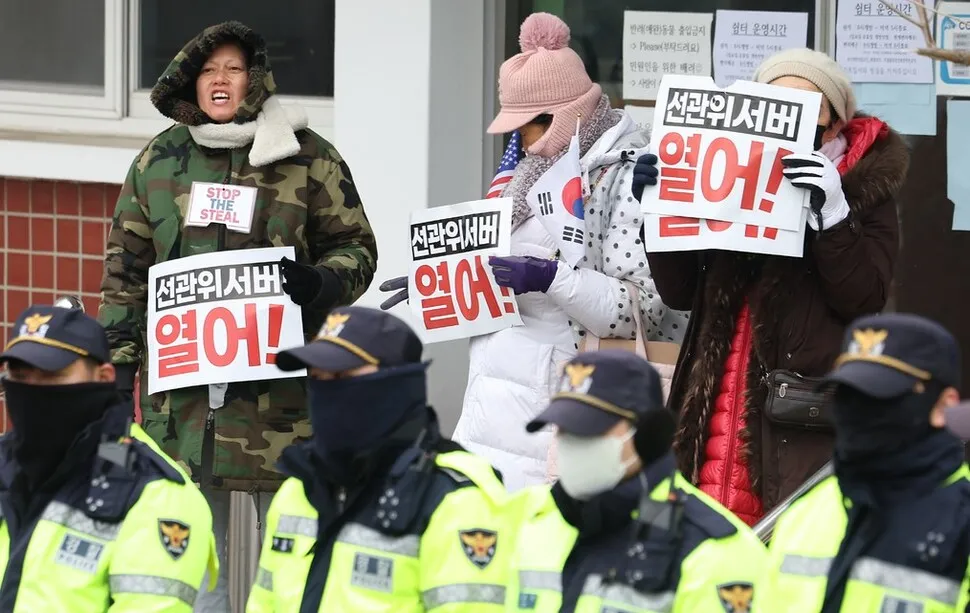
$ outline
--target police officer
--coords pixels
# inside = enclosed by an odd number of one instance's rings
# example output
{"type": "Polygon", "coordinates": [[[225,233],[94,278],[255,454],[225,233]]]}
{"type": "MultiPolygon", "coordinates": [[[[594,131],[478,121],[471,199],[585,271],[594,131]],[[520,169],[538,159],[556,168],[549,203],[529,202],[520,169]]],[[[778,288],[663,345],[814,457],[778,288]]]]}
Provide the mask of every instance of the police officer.
{"type": "Polygon", "coordinates": [[[687,482],[677,470],[671,450],[674,418],[664,407],[659,375],[649,363],[631,352],[608,350],[581,354],[566,364],[562,383],[547,409],[526,427],[531,433],[550,423],[557,427],[559,481],[555,485],[525,490],[516,496],[531,499],[521,503],[528,518],[522,528],[512,569],[517,570],[517,586],[510,599],[510,610],[541,613],[613,611],[719,613],[747,613],[756,594],[754,583],[766,560],[765,548],[749,527],[687,482]]]}
{"type": "Polygon", "coordinates": [[[210,511],[201,493],[172,461],[144,442],[148,438],[131,420],[130,406],[118,394],[104,329],[80,310],[34,305],[22,313],[14,325],[0,360],[7,367],[3,387],[12,431],[0,438],[0,568],[0,610],[10,612],[59,611],[116,613],[142,611],[190,612],[207,567],[217,570],[210,511]]]}
{"type": "Polygon", "coordinates": [[[756,604],[757,611],[883,613],[964,611],[968,601],[967,565],[970,558],[970,487],[962,442],[944,426],[946,409],[957,404],[961,353],[957,342],[942,326],[921,317],[905,314],[887,314],[862,317],[851,324],[843,341],[843,352],[822,385],[834,388],[833,415],[836,435],[834,475],[811,489],[780,516],[771,541],[769,569],[756,604]]]}
{"type": "Polygon", "coordinates": [[[280,467],[289,476],[275,496],[268,513],[267,534],[246,612],[283,611],[441,611],[502,612],[511,546],[503,508],[507,495],[500,479],[489,464],[441,436],[435,412],[426,404],[426,363],[422,363],[422,342],[405,322],[377,309],[346,307],[332,310],[316,339],[305,346],[279,353],[276,365],[286,371],[308,368],[308,403],[313,432],[311,441],[286,448],[280,467]]]}

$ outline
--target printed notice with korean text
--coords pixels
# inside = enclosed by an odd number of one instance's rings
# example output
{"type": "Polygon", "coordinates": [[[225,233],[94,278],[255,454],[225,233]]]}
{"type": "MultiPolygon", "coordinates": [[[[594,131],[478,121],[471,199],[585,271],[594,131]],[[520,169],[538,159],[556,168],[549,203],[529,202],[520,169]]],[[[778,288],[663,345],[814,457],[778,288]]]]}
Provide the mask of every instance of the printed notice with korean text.
{"type": "MultiPolygon", "coordinates": [[[[915,3],[904,0],[887,0],[892,8],[877,0],[838,2],[836,35],[837,43],[836,59],[854,82],[915,83],[932,83],[934,79],[933,62],[930,58],[917,55],[914,50],[925,46],[924,37],[919,28],[894,12],[892,7],[910,19],[920,21],[915,3]]],[[[934,6],[934,0],[924,0],[925,5],[931,10],[934,6]]],[[[927,11],[932,25],[933,13],[927,11]]]]}
{"type": "Polygon", "coordinates": [[[754,73],[764,59],[785,49],[806,47],[807,41],[808,14],[803,12],[717,10],[716,14],[713,61],[715,83],[721,87],[726,87],[738,80],[753,80],[754,73]]]}
{"type": "Polygon", "coordinates": [[[664,75],[673,74],[711,76],[711,28],[714,14],[637,11],[625,11],[623,37],[623,99],[655,100],[661,79],[664,75]]]}

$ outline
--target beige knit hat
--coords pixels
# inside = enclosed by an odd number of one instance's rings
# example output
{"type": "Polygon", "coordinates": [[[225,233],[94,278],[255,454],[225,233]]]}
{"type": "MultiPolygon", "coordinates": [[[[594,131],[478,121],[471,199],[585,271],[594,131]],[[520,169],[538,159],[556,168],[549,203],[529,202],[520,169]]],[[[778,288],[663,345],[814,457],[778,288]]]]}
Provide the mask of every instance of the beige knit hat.
{"type": "Polygon", "coordinates": [[[824,53],[806,48],[796,48],[782,51],[766,59],[755,72],[754,80],[761,83],[769,83],[781,77],[792,76],[803,78],[814,84],[826,97],[840,118],[846,123],[853,118],[857,109],[857,104],[850,79],[837,62],[824,53]]]}

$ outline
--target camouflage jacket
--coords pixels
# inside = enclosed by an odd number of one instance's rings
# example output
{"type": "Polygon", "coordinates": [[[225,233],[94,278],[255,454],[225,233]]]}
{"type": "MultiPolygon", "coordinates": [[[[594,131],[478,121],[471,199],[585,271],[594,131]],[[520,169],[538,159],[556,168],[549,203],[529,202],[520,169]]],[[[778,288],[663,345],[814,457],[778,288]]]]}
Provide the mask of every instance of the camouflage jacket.
{"type": "MultiPolygon", "coordinates": [[[[255,168],[250,161],[252,142],[232,148],[216,148],[199,145],[189,127],[205,123],[205,117],[194,103],[194,81],[202,64],[215,47],[228,40],[242,41],[250,56],[250,89],[233,123],[253,122],[275,89],[261,38],[243,25],[231,22],[207,29],[178,54],[152,91],[154,106],[178,123],[153,139],[133,162],[117,203],[108,240],[99,319],[107,330],[119,376],[145,364],[148,267],[158,262],[221,250],[293,245],[298,262],[329,268],[342,283],[341,304],[351,304],[369,287],[376,265],[376,242],[347,166],[332,145],[309,129],[293,130],[300,150],[296,154],[255,168]],[[204,228],[183,226],[193,182],[216,182],[257,187],[258,193],[250,234],[236,233],[217,223],[204,228]]],[[[166,453],[186,468],[201,484],[229,490],[276,490],[283,477],[274,467],[284,447],[311,433],[305,403],[305,382],[302,378],[229,384],[224,407],[214,411],[209,429],[208,387],[203,386],[147,395],[147,368],[141,368],[141,404],[144,428],[166,453]]],[[[321,325],[326,313],[304,310],[304,329],[308,339],[321,325]]]]}

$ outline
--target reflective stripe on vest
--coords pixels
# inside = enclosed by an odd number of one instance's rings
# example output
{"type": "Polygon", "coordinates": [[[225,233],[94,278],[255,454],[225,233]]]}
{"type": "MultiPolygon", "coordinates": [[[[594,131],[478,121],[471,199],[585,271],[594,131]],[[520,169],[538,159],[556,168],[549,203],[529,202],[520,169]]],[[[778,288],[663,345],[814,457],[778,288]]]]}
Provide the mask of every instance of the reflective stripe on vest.
{"type": "Polygon", "coordinates": [[[273,591],[273,573],[260,566],[257,571],[255,582],[255,584],[264,589],[271,592],[273,591]]]}
{"type": "MultiPolygon", "coordinates": [[[[905,592],[952,606],[956,605],[960,596],[961,583],[938,575],[869,557],[861,557],[854,564],[849,574],[849,579],[881,587],[905,592]]],[[[786,554],[781,564],[781,572],[785,574],[826,579],[833,558],[803,556],[786,554]]]]}
{"type": "Polygon", "coordinates": [[[501,604],[505,602],[506,589],[503,585],[481,584],[466,584],[448,584],[429,589],[422,593],[422,599],[425,609],[429,611],[444,605],[458,603],[501,604]]]}
{"type": "Polygon", "coordinates": [[[551,571],[524,570],[518,572],[520,590],[545,590],[554,591],[560,594],[562,587],[561,572],[551,571]]]}
{"type": "Polygon", "coordinates": [[[111,541],[116,539],[121,527],[121,523],[110,523],[93,520],[82,511],[62,502],[52,501],[47,505],[41,516],[41,520],[58,524],[74,531],[106,541],[111,541]]]}
{"type": "Polygon", "coordinates": [[[348,523],[341,530],[337,537],[337,542],[373,549],[392,554],[416,558],[418,558],[420,539],[417,535],[408,535],[400,537],[389,536],[374,529],[357,523],[348,523]]]}
{"type": "Polygon", "coordinates": [[[584,584],[582,596],[593,596],[602,600],[625,605],[657,613],[666,613],[672,611],[676,592],[672,590],[654,593],[642,593],[628,585],[615,583],[604,585],[601,575],[589,575],[584,584]]]}
{"type": "Polygon", "coordinates": [[[146,575],[110,575],[109,580],[109,588],[112,594],[125,593],[175,597],[191,606],[196,600],[197,590],[184,582],[175,579],[146,575]]]}
{"type": "Polygon", "coordinates": [[[316,538],[318,525],[317,519],[307,517],[291,515],[281,515],[278,521],[276,530],[278,533],[285,534],[305,536],[312,538],[316,538]]]}

